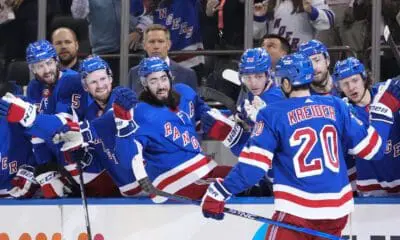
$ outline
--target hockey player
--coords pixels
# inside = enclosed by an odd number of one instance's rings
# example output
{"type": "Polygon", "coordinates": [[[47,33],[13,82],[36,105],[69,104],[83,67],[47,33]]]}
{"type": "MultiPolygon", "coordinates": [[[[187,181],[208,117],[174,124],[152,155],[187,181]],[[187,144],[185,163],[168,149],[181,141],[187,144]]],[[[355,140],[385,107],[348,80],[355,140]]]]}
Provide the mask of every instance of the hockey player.
{"type": "MultiPolygon", "coordinates": [[[[103,129],[99,129],[98,134],[105,137],[102,138],[91,135],[91,138],[86,140],[89,144],[89,151],[92,155],[94,164],[100,164],[103,169],[92,184],[94,189],[98,190],[104,190],[102,196],[111,196],[116,195],[115,188],[116,184],[119,188],[119,192],[126,196],[132,196],[140,192],[140,188],[137,184],[133,184],[135,180],[131,169],[126,169],[121,167],[118,160],[113,152],[115,142],[114,138],[110,137],[115,135],[115,128],[112,124],[111,126],[104,126],[103,129]],[[113,181],[110,181],[109,174],[113,181]],[[108,187],[106,192],[105,190],[106,185],[108,187]],[[106,173],[104,169],[108,171],[106,173]]],[[[84,115],[84,121],[81,125],[82,131],[88,133],[91,122],[98,118],[111,109],[115,96],[119,94],[120,90],[116,89],[112,90],[112,83],[113,79],[111,70],[108,64],[98,56],[94,56],[83,60],[80,67],[80,73],[82,77],[82,84],[84,88],[89,94],[92,100],[86,109],[84,115]]],[[[85,137],[90,137],[89,135],[85,137]]]]}
{"type": "MultiPolygon", "coordinates": [[[[65,166],[78,183],[79,179],[76,162],[79,161],[85,166],[83,175],[84,181],[88,196],[97,197],[116,196],[118,191],[107,173],[110,173],[115,183],[120,187],[121,193],[128,195],[132,195],[135,189],[133,188],[131,183],[135,181],[131,170],[125,170],[120,167],[116,158],[111,152],[113,147],[106,148],[105,145],[110,146],[109,137],[103,137],[108,144],[104,144],[100,139],[89,133],[90,121],[92,121],[110,109],[115,94],[111,91],[112,77],[111,70],[106,62],[98,56],[85,59],[81,63],[82,87],[90,94],[90,104],[85,109],[84,115],[85,119],[81,126],[83,134],[88,138],[87,140],[90,144],[88,152],[81,152],[84,150],[75,148],[68,151],[62,150],[66,152],[65,157],[66,161],[65,166]],[[114,173],[118,171],[118,174],[114,173]]],[[[57,117],[43,114],[35,118],[31,126],[27,126],[30,133],[48,138],[52,138],[59,131],[68,131],[72,129],[79,129],[76,123],[73,123],[58,116],[57,117]]],[[[9,104],[19,105],[26,110],[28,108],[20,104],[12,99],[2,99],[9,102],[9,104]]],[[[104,130],[98,132],[106,132],[115,127],[105,126],[104,130]]],[[[112,131],[107,136],[113,136],[116,134],[112,131]]],[[[10,115],[12,114],[12,109],[9,113],[5,112],[10,115]]]]}
{"type": "Polygon", "coordinates": [[[287,39],[290,43],[292,49],[294,50],[298,49],[298,44],[308,41],[314,38],[317,31],[320,30],[326,30],[334,26],[334,13],[323,0],[289,0],[285,1],[279,0],[269,0],[262,3],[256,3],[254,13],[254,28],[253,37],[256,39],[260,39],[266,32],[270,33],[277,34],[287,39]]]}
{"type": "MultiPolygon", "coordinates": [[[[224,180],[218,179],[210,185],[201,203],[204,216],[222,220],[225,202],[231,196],[254,184],[272,167],[274,171],[274,182],[275,212],[272,219],[340,236],[347,221],[347,216],[353,209],[353,198],[343,157],[343,149],[340,142],[347,138],[350,143],[350,153],[367,160],[376,159],[383,155],[386,140],[391,127],[392,113],[398,111],[400,106],[400,88],[399,81],[393,82],[388,82],[375,99],[375,105],[370,109],[371,125],[367,127],[354,117],[345,103],[341,100],[332,96],[311,96],[309,85],[313,78],[313,70],[311,61],[301,54],[296,53],[283,57],[277,64],[276,72],[277,76],[282,78],[282,91],[290,99],[273,104],[259,112],[252,136],[240,156],[238,163],[224,180]]],[[[309,239],[307,235],[275,226],[270,226],[267,233],[266,239],[309,239]]]]}
{"type": "MultiPolygon", "coordinates": [[[[7,198],[11,197],[20,198],[29,198],[35,193],[39,186],[34,177],[34,167],[35,163],[29,136],[25,135],[21,126],[14,123],[8,123],[6,118],[0,116],[0,137],[3,141],[0,141],[0,162],[2,167],[0,171],[0,198],[7,198]]],[[[3,82],[0,86],[0,96],[3,96],[6,92],[11,91],[11,85],[3,82]]],[[[0,112],[3,111],[2,105],[0,105],[0,112]]]]}
{"type": "MultiPolygon", "coordinates": [[[[399,130],[400,126],[400,116],[399,112],[393,112],[394,124],[390,133],[384,157],[381,161],[363,161],[359,159],[355,160],[356,168],[354,172],[356,176],[356,190],[362,196],[375,196],[400,195],[400,166],[398,148],[400,140],[399,130]]],[[[353,107],[355,116],[365,124],[369,125],[369,109],[373,99],[376,96],[379,86],[383,85],[380,83],[372,87],[372,81],[366,72],[363,64],[357,58],[351,57],[341,61],[337,62],[335,66],[333,75],[334,81],[353,107]]]]}
{"type": "Polygon", "coordinates": [[[26,60],[32,73],[34,74],[35,78],[30,81],[28,86],[27,93],[28,100],[38,105],[38,112],[40,112],[51,114],[63,112],[66,113],[70,112],[69,108],[78,109],[81,105],[81,101],[85,101],[85,93],[81,84],[80,75],[73,70],[67,69],[60,71],[59,62],[55,48],[53,47],[51,43],[45,40],[41,40],[29,44],[26,50],[26,60]]]}
{"type": "Polygon", "coordinates": [[[332,79],[330,72],[329,73],[330,57],[328,51],[325,45],[319,41],[314,39],[307,42],[303,43],[299,46],[299,52],[309,57],[313,63],[314,73],[314,78],[311,84],[311,94],[324,95],[332,95],[337,96],[337,92],[332,79]]]}

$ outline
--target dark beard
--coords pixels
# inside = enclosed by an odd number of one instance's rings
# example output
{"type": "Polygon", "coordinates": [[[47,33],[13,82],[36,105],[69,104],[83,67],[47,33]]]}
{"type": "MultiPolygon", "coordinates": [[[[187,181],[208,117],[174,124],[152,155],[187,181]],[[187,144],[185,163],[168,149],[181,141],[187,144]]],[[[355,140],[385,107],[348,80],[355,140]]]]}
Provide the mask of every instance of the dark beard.
{"type": "Polygon", "coordinates": [[[59,59],[62,66],[67,66],[73,62],[75,58],[71,56],[70,58],[64,59],[59,58],[61,59],[59,59]]]}
{"type": "Polygon", "coordinates": [[[173,109],[171,110],[176,110],[180,102],[180,98],[181,96],[179,93],[172,89],[169,91],[167,99],[161,100],[157,99],[148,89],[144,89],[146,90],[142,91],[139,97],[139,100],[147,103],[151,105],[162,107],[167,106],[167,107],[173,109]]]}

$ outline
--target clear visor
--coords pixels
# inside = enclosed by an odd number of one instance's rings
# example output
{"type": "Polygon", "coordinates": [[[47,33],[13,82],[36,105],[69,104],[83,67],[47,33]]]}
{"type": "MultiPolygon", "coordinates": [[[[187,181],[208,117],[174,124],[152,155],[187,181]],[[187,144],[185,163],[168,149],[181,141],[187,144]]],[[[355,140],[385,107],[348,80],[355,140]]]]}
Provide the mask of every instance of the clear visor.
{"type": "Polygon", "coordinates": [[[45,60],[35,63],[31,64],[30,67],[33,72],[36,73],[44,72],[46,70],[51,68],[55,68],[56,64],[56,62],[54,58],[50,58],[46,60],[45,60]]]}

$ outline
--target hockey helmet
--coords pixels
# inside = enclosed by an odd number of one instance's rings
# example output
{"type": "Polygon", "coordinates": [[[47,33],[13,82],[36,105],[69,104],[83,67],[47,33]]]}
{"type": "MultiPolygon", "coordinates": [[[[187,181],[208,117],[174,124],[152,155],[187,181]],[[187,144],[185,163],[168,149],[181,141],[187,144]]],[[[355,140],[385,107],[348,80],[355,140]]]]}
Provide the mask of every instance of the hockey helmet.
{"type": "Polygon", "coordinates": [[[292,86],[298,86],[313,82],[314,71],[312,63],[310,59],[306,56],[300,53],[294,53],[289,55],[283,56],[278,62],[276,66],[275,71],[276,77],[283,79],[285,78],[289,80],[292,86]]]}
{"type": "Polygon", "coordinates": [[[146,86],[146,78],[148,75],[152,73],[161,71],[165,71],[170,79],[171,79],[170,70],[168,64],[162,59],[158,57],[151,57],[147,58],[144,58],[139,64],[139,74],[140,80],[143,86],[146,86]]]}
{"type": "Polygon", "coordinates": [[[367,74],[364,66],[358,59],[353,57],[350,57],[344,60],[340,61],[338,61],[335,65],[333,75],[333,81],[336,83],[341,80],[345,78],[349,77],[353,75],[360,74],[364,81],[365,80],[367,79],[367,74]]]}
{"type": "Polygon", "coordinates": [[[39,40],[37,41],[29,44],[26,50],[26,61],[28,64],[32,64],[51,58],[57,58],[57,54],[55,49],[53,45],[49,42],[46,40],[39,40]]]}
{"type": "Polygon", "coordinates": [[[323,54],[326,58],[329,58],[329,54],[327,48],[323,43],[318,40],[317,40],[314,39],[307,42],[303,43],[299,46],[299,52],[300,52],[308,57],[310,57],[313,55],[319,54],[323,54]]]}
{"type": "Polygon", "coordinates": [[[242,55],[239,65],[239,75],[248,74],[267,73],[268,75],[271,65],[271,58],[270,56],[264,48],[253,48],[245,51],[242,55]]]}
{"type": "Polygon", "coordinates": [[[111,69],[110,68],[107,62],[100,57],[98,56],[94,56],[84,59],[80,64],[80,69],[79,71],[82,77],[82,79],[86,78],[88,74],[97,70],[104,69],[105,69],[108,75],[112,75],[111,69]]]}

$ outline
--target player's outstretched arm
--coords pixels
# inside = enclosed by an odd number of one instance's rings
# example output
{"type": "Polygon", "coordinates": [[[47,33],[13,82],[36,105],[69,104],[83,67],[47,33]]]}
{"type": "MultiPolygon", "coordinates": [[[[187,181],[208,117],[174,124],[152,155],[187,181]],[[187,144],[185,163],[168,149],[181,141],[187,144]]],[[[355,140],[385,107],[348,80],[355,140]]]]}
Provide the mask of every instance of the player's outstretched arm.
{"type": "Polygon", "coordinates": [[[239,157],[239,161],[233,168],[224,181],[218,181],[210,185],[210,186],[202,200],[202,204],[203,214],[207,217],[211,217],[217,219],[222,219],[225,201],[230,197],[230,195],[239,193],[255,185],[265,175],[272,165],[273,153],[277,146],[277,142],[271,128],[268,127],[262,116],[258,116],[256,124],[254,127],[252,135],[247,144],[242,151],[239,157]]]}
{"type": "Polygon", "coordinates": [[[386,148],[386,143],[390,133],[391,127],[393,123],[393,113],[399,111],[400,107],[400,80],[388,80],[385,84],[381,86],[370,107],[370,124],[366,131],[361,130],[365,127],[354,117],[349,118],[349,123],[346,128],[349,136],[350,134],[352,141],[352,148],[348,150],[350,154],[355,155],[363,159],[368,160],[374,159],[375,160],[379,160],[382,158],[386,148]]]}

